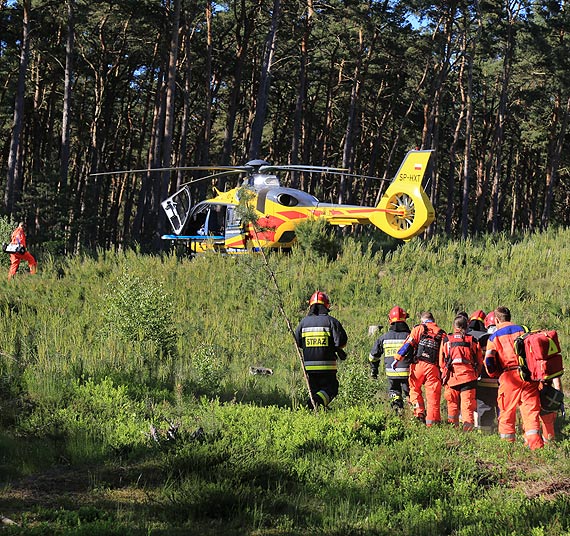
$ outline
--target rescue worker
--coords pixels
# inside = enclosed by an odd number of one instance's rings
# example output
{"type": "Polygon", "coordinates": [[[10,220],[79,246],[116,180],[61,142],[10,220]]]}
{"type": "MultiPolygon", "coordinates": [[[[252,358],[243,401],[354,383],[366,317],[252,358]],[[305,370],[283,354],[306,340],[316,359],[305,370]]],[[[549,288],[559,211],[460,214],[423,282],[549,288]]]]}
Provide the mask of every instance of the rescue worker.
{"type": "Polygon", "coordinates": [[[421,323],[413,328],[394,358],[392,367],[394,371],[398,368],[399,362],[406,358],[412,360],[409,379],[410,395],[410,402],[413,407],[415,418],[429,426],[442,422],[441,421],[440,403],[441,399],[441,382],[439,366],[439,353],[441,342],[446,333],[436,323],[431,312],[427,311],[421,313],[420,318],[421,323]],[[422,386],[425,386],[425,402],[422,392],[422,386]]]}
{"type": "Polygon", "coordinates": [[[16,273],[22,260],[27,261],[29,268],[31,274],[36,274],[37,270],[37,262],[33,256],[27,251],[27,247],[24,222],[20,222],[12,234],[10,244],[16,245],[20,248],[19,252],[10,253],[10,265],[8,277],[9,281],[16,273]]]}
{"type": "Polygon", "coordinates": [[[369,355],[371,377],[377,380],[380,361],[384,358],[384,366],[388,382],[388,391],[391,408],[400,413],[404,408],[404,400],[409,400],[409,375],[411,360],[406,358],[398,362],[395,370],[392,369],[395,354],[411,331],[405,320],[410,316],[401,307],[395,306],[389,312],[389,319],[390,325],[389,330],[376,340],[369,355]]]}
{"type": "MultiPolygon", "coordinates": [[[[476,423],[476,427],[482,431],[489,432],[495,431],[497,427],[497,421],[499,413],[497,400],[499,384],[498,378],[491,378],[483,366],[477,383],[476,394],[477,402],[476,423]]],[[[484,356],[485,354],[488,338],[496,329],[494,311],[490,311],[485,317],[484,322],[485,331],[481,332],[468,329],[467,333],[473,335],[478,341],[484,356]]]]}
{"type": "MultiPolygon", "coordinates": [[[[298,346],[302,349],[304,364],[307,375],[312,398],[316,406],[322,406],[327,407],[338,394],[339,383],[337,377],[337,357],[342,360],[346,359],[346,354],[342,349],[347,345],[347,334],[339,320],[329,315],[330,301],[326,293],[321,291],[317,291],[310,297],[308,315],[301,320],[295,330],[295,338],[298,346]]],[[[314,409],[311,399],[308,400],[308,408],[314,409]]]]}
{"type": "Polygon", "coordinates": [[[476,385],[483,362],[481,348],[474,337],[466,333],[468,326],[467,319],[463,316],[456,316],[453,323],[453,333],[445,337],[440,348],[439,364],[442,375],[442,383],[445,389],[444,394],[447,404],[448,422],[458,427],[461,413],[464,431],[471,431],[474,427],[474,413],[477,407],[476,398],[476,385]]]}
{"type": "Polygon", "coordinates": [[[538,386],[538,382],[524,381],[521,377],[519,371],[519,361],[514,349],[514,340],[520,335],[525,334],[525,328],[511,322],[511,313],[507,307],[499,306],[494,311],[497,325],[497,329],[489,338],[487,345],[484,364],[490,377],[494,378],[499,377],[498,404],[500,412],[498,422],[499,433],[501,438],[511,442],[516,440],[516,420],[517,408],[520,408],[526,442],[532,451],[543,447],[544,443],[540,433],[540,413],[541,407],[538,386]]]}

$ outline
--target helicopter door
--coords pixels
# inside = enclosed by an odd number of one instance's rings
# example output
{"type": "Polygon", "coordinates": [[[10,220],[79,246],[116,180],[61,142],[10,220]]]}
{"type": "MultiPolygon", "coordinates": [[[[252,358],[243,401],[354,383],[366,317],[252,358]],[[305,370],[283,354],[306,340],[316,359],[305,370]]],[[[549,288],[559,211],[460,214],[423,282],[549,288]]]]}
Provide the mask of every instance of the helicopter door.
{"type": "Polygon", "coordinates": [[[226,240],[231,239],[240,235],[243,232],[241,219],[238,215],[237,208],[238,207],[229,205],[226,211],[226,225],[225,236],[226,240]]]}
{"type": "Polygon", "coordinates": [[[208,201],[204,201],[194,206],[189,215],[187,223],[185,227],[185,234],[191,236],[201,236],[213,238],[215,240],[223,239],[226,216],[226,209],[225,205],[213,204],[208,201]]]}
{"type": "Polygon", "coordinates": [[[182,232],[190,211],[191,201],[190,191],[185,187],[184,187],[173,195],[162,202],[161,204],[167,216],[175,234],[178,235],[182,232]]]}

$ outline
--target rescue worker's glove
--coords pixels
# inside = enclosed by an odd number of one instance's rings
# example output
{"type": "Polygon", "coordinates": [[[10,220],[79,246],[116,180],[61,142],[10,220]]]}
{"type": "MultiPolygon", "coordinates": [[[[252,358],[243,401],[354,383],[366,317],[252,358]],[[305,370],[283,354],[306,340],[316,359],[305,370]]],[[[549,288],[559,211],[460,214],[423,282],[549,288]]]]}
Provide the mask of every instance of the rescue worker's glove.
{"type": "Polygon", "coordinates": [[[337,348],[336,351],[337,358],[341,360],[345,360],[347,357],[347,355],[345,351],[341,348],[337,348]]]}

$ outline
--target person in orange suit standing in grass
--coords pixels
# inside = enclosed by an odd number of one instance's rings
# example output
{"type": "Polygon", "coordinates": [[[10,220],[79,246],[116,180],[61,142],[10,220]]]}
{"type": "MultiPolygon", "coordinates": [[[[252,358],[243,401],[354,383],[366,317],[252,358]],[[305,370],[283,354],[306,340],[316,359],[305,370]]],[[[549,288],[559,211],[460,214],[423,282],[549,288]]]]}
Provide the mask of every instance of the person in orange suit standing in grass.
{"type": "Polygon", "coordinates": [[[498,420],[498,430],[501,438],[511,442],[516,441],[516,422],[517,408],[520,408],[525,436],[525,441],[531,450],[542,448],[544,444],[541,434],[540,414],[541,406],[538,381],[526,381],[521,379],[519,361],[514,348],[514,340],[520,335],[526,333],[524,327],[511,322],[511,313],[507,307],[500,306],[494,310],[497,330],[490,336],[487,344],[484,363],[489,376],[499,378],[498,403],[500,412],[498,420]]]}
{"type": "Polygon", "coordinates": [[[445,388],[444,395],[447,402],[448,416],[448,422],[458,427],[461,413],[464,431],[472,431],[474,426],[474,413],[477,408],[476,391],[477,380],[483,364],[481,348],[473,336],[466,334],[468,323],[464,316],[456,316],[453,323],[453,332],[445,337],[440,348],[440,368],[442,372],[442,383],[445,388]]]}
{"type": "Polygon", "coordinates": [[[442,387],[439,366],[439,351],[442,340],[446,332],[437,325],[431,312],[425,311],[420,316],[421,323],[413,328],[401,347],[395,355],[392,367],[395,372],[399,366],[399,362],[408,357],[413,360],[410,369],[409,383],[410,391],[410,402],[413,406],[415,418],[429,427],[441,423],[441,414],[440,407],[442,387]],[[425,386],[425,397],[427,401],[427,409],[421,387],[425,386]]]}
{"type": "Polygon", "coordinates": [[[18,250],[10,253],[10,265],[8,279],[9,280],[15,275],[20,265],[21,261],[26,261],[29,266],[30,274],[36,274],[37,270],[37,260],[31,255],[27,249],[25,226],[24,222],[20,222],[12,234],[10,244],[18,246],[18,250]]]}

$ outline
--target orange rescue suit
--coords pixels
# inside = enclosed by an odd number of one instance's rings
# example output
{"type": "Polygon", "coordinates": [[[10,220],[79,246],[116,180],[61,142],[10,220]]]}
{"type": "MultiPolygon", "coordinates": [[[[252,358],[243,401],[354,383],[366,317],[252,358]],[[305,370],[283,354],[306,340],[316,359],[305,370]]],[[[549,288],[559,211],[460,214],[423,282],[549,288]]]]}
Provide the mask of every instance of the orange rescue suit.
{"type": "Polygon", "coordinates": [[[540,416],[541,407],[538,386],[538,382],[526,382],[520,377],[518,358],[514,349],[514,339],[525,332],[524,328],[511,322],[503,322],[498,325],[497,331],[490,336],[487,345],[485,357],[485,367],[490,377],[499,377],[498,404],[500,411],[498,426],[500,437],[508,441],[514,442],[516,438],[516,409],[520,407],[525,439],[529,447],[533,450],[543,447],[544,443],[540,433],[540,416]]]}
{"type": "Polygon", "coordinates": [[[447,402],[448,416],[448,422],[459,425],[459,416],[461,412],[464,430],[472,430],[474,426],[474,413],[477,407],[476,394],[476,383],[483,364],[483,359],[481,349],[476,339],[457,330],[445,338],[440,349],[439,364],[443,377],[446,381],[445,386],[445,398],[447,402]]]}
{"type": "Polygon", "coordinates": [[[419,419],[425,419],[427,427],[441,422],[441,413],[440,406],[442,386],[437,358],[439,347],[436,348],[436,356],[433,363],[417,357],[416,353],[423,337],[428,335],[436,341],[435,345],[440,345],[443,331],[434,321],[426,321],[414,327],[393,359],[399,361],[413,351],[415,363],[411,363],[409,376],[410,402],[414,409],[414,415],[419,419]],[[424,384],[427,403],[427,412],[422,390],[424,384]]]}
{"type": "MultiPolygon", "coordinates": [[[[16,273],[22,260],[28,262],[30,273],[35,274],[37,270],[37,262],[33,256],[26,250],[24,253],[10,253],[10,267],[8,277],[10,280],[16,273]]],[[[26,248],[26,236],[23,228],[19,226],[13,231],[11,238],[11,244],[15,244],[26,248]]]]}

